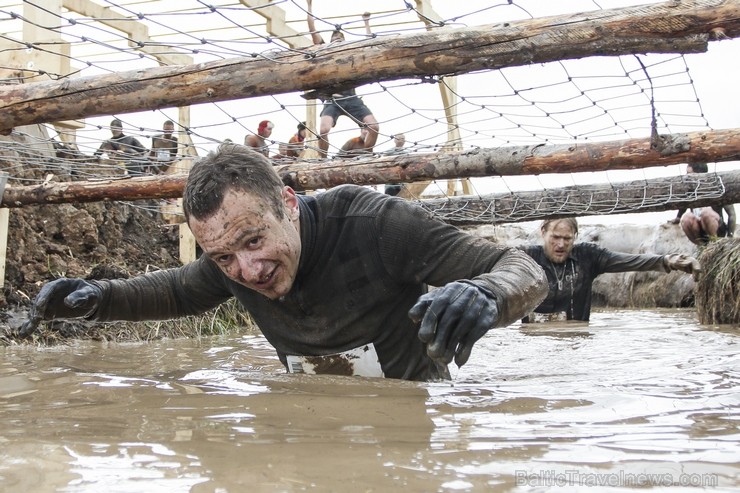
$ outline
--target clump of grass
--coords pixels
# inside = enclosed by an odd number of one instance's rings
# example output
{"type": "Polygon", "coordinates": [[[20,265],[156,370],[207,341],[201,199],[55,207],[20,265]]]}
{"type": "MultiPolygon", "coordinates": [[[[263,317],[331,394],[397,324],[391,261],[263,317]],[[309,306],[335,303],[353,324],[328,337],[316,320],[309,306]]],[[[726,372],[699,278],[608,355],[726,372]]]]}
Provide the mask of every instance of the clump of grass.
{"type": "Polygon", "coordinates": [[[740,239],[732,238],[725,238],[711,243],[704,249],[699,259],[702,265],[703,271],[696,286],[696,307],[699,320],[701,324],[725,324],[740,325],[740,239]]]}
{"type": "Polygon", "coordinates": [[[216,335],[227,335],[246,332],[250,333],[258,330],[251,317],[238,302],[233,298],[203,315],[174,320],[151,322],[143,322],[126,325],[139,325],[138,330],[143,340],[151,340],[163,337],[200,337],[216,335]]]}

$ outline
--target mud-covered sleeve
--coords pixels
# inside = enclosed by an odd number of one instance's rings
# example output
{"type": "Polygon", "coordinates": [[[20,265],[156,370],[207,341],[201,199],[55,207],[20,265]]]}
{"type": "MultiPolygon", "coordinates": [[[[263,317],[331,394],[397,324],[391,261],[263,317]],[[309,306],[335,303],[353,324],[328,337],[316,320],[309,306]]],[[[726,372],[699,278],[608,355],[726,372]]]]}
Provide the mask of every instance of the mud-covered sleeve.
{"type": "Polygon", "coordinates": [[[594,256],[598,259],[599,273],[610,273],[634,271],[659,271],[668,272],[671,270],[665,264],[664,255],[644,254],[630,254],[611,251],[604,248],[589,244],[586,248],[589,250],[589,254],[594,256]]]}
{"type": "Polygon", "coordinates": [[[530,256],[518,249],[506,247],[505,251],[490,271],[476,276],[471,280],[477,285],[493,293],[498,305],[500,316],[496,326],[506,326],[524,317],[538,307],[548,294],[548,285],[544,271],[530,256]]]}
{"type": "Polygon", "coordinates": [[[165,320],[204,313],[229,299],[232,295],[217,267],[204,256],[199,259],[182,267],[158,271],[128,279],[93,281],[103,289],[103,297],[99,307],[89,318],[101,321],[124,320],[132,321],[155,320],[165,320]]]}
{"type": "Polygon", "coordinates": [[[453,281],[468,280],[492,295],[498,305],[499,319],[495,326],[506,326],[520,319],[535,309],[547,295],[548,287],[544,271],[532,258],[519,249],[499,245],[483,238],[471,235],[432,217],[430,213],[415,205],[395,198],[379,220],[379,248],[388,272],[405,282],[421,282],[438,287],[453,281]]]}

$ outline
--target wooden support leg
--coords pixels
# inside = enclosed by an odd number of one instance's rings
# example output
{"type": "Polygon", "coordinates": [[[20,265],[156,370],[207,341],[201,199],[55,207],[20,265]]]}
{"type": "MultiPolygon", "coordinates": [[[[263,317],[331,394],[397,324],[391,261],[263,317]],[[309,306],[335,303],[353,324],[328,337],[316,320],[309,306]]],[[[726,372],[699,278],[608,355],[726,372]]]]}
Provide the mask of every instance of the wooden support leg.
{"type": "MultiPolygon", "coordinates": [[[[4,287],[6,262],[7,246],[7,242],[9,219],[9,209],[5,208],[1,208],[0,211],[0,288],[4,287]]],[[[0,198],[3,197],[8,177],[8,172],[0,172],[0,198]]]]}
{"type": "Polygon", "coordinates": [[[7,242],[9,215],[9,209],[5,208],[1,208],[0,211],[0,288],[4,287],[5,273],[6,264],[7,242]]]}
{"type": "Polygon", "coordinates": [[[180,261],[184,264],[194,261],[196,258],[196,241],[187,223],[182,222],[179,226],[180,248],[180,261]]]}

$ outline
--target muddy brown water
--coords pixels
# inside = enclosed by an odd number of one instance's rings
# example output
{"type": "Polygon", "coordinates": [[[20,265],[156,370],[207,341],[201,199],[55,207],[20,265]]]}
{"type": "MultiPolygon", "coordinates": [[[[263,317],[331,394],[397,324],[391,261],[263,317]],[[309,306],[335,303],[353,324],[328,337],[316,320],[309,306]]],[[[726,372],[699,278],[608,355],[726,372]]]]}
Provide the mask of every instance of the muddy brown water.
{"type": "Polygon", "coordinates": [[[740,482],[740,334],[736,328],[700,326],[691,310],[635,311],[596,312],[590,323],[514,326],[489,333],[476,347],[468,365],[453,373],[453,381],[428,383],[346,377],[286,375],[269,345],[258,335],[129,344],[76,342],[64,347],[42,348],[15,346],[0,348],[0,492],[233,492],[364,491],[445,492],[480,491],[618,491],[649,488],[656,491],[736,490],[740,482]]]}

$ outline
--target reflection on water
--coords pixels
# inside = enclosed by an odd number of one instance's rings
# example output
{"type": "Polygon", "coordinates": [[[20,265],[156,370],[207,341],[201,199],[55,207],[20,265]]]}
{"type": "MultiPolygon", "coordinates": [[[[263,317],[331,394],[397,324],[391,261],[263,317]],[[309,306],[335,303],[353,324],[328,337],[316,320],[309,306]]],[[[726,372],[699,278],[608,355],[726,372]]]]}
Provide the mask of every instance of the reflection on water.
{"type": "Polygon", "coordinates": [[[492,332],[477,345],[468,365],[454,372],[452,382],[418,383],[391,380],[285,374],[271,347],[260,336],[168,341],[146,344],[108,344],[81,342],[57,348],[11,347],[0,349],[0,491],[119,492],[426,491],[593,491],[592,486],[618,491],[642,486],[691,491],[698,485],[728,491],[740,483],[740,389],[738,329],[700,326],[691,311],[618,311],[593,314],[591,323],[516,326],[492,332]]]}

